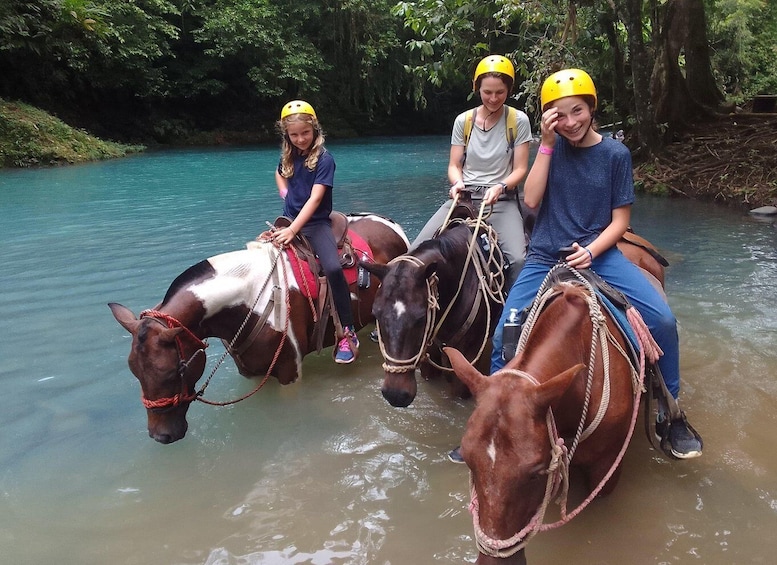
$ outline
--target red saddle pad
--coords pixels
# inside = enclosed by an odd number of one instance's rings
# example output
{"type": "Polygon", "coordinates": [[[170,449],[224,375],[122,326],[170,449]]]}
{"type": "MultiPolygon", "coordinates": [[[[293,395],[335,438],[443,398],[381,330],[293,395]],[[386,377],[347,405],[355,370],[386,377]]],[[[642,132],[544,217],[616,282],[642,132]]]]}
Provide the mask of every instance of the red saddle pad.
{"type": "MultiPolygon", "coordinates": [[[[317,277],[311,270],[307,261],[298,259],[291,248],[287,248],[286,252],[299,288],[302,293],[307,297],[309,293],[311,299],[317,299],[319,291],[317,277]]],[[[355,256],[356,262],[354,266],[343,269],[347,281],[349,285],[354,284],[358,276],[358,260],[364,260],[371,261],[374,259],[372,251],[363,238],[351,230],[347,230],[355,256]]]]}

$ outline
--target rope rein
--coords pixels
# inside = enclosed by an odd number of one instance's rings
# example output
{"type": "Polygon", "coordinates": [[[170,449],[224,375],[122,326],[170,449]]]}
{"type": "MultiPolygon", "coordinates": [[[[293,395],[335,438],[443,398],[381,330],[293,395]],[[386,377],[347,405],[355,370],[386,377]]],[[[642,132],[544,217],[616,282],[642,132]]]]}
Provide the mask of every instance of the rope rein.
{"type": "MultiPolygon", "coordinates": [[[[402,373],[414,370],[423,359],[428,346],[432,343],[436,318],[439,307],[439,296],[437,288],[438,282],[438,275],[434,274],[426,279],[427,297],[426,319],[422,342],[419,350],[413,357],[406,359],[393,358],[387,351],[381,335],[380,325],[376,320],[376,329],[378,333],[378,342],[381,353],[385,361],[381,367],[388,373],[402,373]]],[[[391,260],[387,265],[392,265],[401,262],[407,262],[417,267],[423,267],[423,261],[411,255],[401,255],[391,260]]]]}
{"type": "MultiPolygon", "coordinates": [[[[144,406],[149,409],[161,409],[175,407],[182,403],[198,401],[215,406],[225,406],[237,403],[253,395],[264,386],[276,364],[285,342],[290,325],[290,298],[288,277],[286,262],[282,261],[285,286],[285,296],[286,314],[284,327],[279,344],[275,352],[272,360],[263,378],[252,391],[236,399],[220,402],[207,400],[203,396],[213,377],[230,353],[236,354],[234,346],[248,323],[254,310],[270,281],[277,276],[277,265],[281,255],[281,250],[274,246],[276,250],[268,276],[257,293],[254,301],[245,318],[228,344],[225,343],[225,350],[219,358],[200,390],[190,395],[185,393],[186,385],[183,377],[191,362],[199,353],[203,353],[208,344],[195,335],[192,331],[175,318],[157,310],[145,310],[140,314],[140,318],[149,317],[167,325],[171,328],[182,328],[187,336],[199,346],[187,361],[183,360],[185,356],[180,338],[176,336],[179,352],[180,362],[178,372],[182,382],[182,392],[171,397],[149,400],[140,395],[144,406]]],[[[255,335],[254,331],[247,339],[255,335]]]]}
{"type": "MultiPolygon", "coordinates": [[[[426,280],[427,294],[427,307],[425,327],[419,351],[410,358],[403,359],[395,358],[388,353],[381,335],[380,324],[376,321],[379,347],[385,361],[382,366],[384,372],[400,374],[414,370],[424,361],[443,371],[452,372],[452,368],[439,365],[430,358],[427,350],[434,342],[460,295],[470,266],[474,269],[479,284],[470,314],[464,326],[455,334],[454,339],[464,335],[471,325],[480,308],[480,300],[477,295],[482,293],[486,309],[487,328],[477,354],[469,362],[473,364],[479,360],[488,345],[491,332],[491,301],[504,305],[502,292],[504,283],[504,274],[501,268],[503,258],[495,230],[484,219],[485,203],[481,204],[477,219],[449,219],[460,197],[457,193],[438,235],[451,226],[460,223],[465,223],[473,232],[467,248],[467,253],[457,287],[453,297],[442,314],[438,314],[440,309],[438,283],[438,277],[435,273],[426,280]],[[481,236],[481,231],[485,232],[489,241],[489,257],[481,259],[481,255],[474,253],[477,246],[477,238],[481,236]],[[490,265],[498,265],[495,274],[491,272],[490,265]]],[[[407,262],[419,268],[425,266],[421,260],[411,255],[403,255],[393,259],[388,265],[407,262]]]]}

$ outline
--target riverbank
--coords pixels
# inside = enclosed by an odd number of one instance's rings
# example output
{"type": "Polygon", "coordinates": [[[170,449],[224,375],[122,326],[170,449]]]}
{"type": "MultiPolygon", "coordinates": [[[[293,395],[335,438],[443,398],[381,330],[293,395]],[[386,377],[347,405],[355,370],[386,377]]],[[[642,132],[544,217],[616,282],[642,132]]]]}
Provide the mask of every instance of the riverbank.
{"type": "Polygon", "coordinates": [[[141,145],[128,145],[99,139],[82,130],[70,127],[62,121],[39,109],[20,102],[11,102],[0,99],[0,167],[24,167],[72,164],[115,158],[142,151],[146,148],[141,145]]]}
{"type": "Polygon", "coordinates": [[[657,156],[635,166],[635,179],[639,189],[650,193],[706,200],[744,209],[777,205],[777,114],[740,113],[723,116],[695,124],[668,146],[657,156]]]}
{"type": "MultiPolygon", "coordinates": [[[[744,209],[777,205],[777,114],[739,113],[707,120],[694,125],[656,156],[635,166],[635,179],[638,192],[711,201],[744,209]]],[[[101,140],[83,131],[69,126],[60,120],[32,106],[0,99],[0,167],[23,167],[71,164],[125,156],[145,150],[143,145],[130,145],[101,140]]],[[[232,144],[249,143],[255,139],[225,134],[202,137],[203,144],[232,144]]]]}

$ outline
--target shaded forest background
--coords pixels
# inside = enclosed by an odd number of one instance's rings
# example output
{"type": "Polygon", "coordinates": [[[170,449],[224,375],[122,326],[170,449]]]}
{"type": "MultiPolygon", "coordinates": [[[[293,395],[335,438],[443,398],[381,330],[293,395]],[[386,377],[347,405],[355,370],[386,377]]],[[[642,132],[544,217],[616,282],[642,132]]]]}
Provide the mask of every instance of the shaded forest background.
{"type": "MultiPolygon", "coordinates": [[[[741,143],[720,144],[716,136],[739,136],[736,117],[752,110],[753,97],[777,94],[777,2],[760,0],[429,0],[402,2],[393,0],[5,0],[0,6],[0,98],[30,103],[100,137],[134,144],[250,143],[275,139],[273,128],[279,107],[290,98],[305,98],[316,107],[327,131],[334,136],[447,133],[454,115],[470,104],[472,70],[479,59],[489,53],[506,53],[516,64],[517,77],[513,103],[536,119],[538,86],[549,73],[569,65],[584,68],[595,78],[600,96],[599,123],[623,130],[640,169],[637,180],[652,191],[694,195],[695,186],[724,182],[735,176],[730,163],[741,143]],[[674,144],[716,156],[726,170],[671,157],[674,144]],[[713,178],[693,180],[688,174],[706,170],[713,178]]],[[[764,114],[751,123],[749,160],[763,164],[765,170],[742,179],[735,200],[750,204],[777,198],[775,153],[776,122],[764,114]]]]}

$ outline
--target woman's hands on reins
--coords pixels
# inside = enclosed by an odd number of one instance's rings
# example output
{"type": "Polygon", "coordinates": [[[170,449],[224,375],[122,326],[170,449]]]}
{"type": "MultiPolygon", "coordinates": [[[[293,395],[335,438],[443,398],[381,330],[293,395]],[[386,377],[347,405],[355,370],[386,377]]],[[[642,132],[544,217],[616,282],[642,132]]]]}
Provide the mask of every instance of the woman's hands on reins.
{"type": "MultiPolygon", "coordinates": [[[[487,205],[493,205],[498,199],[506,190],[506,186],[502,183],[497,183],[486,191],[483,198],[483,202],[487,205]]],[[[459,180],[452,185],[449,191],[449,197],[454,200],[465,188],[463,180],[459,180]]]]}

